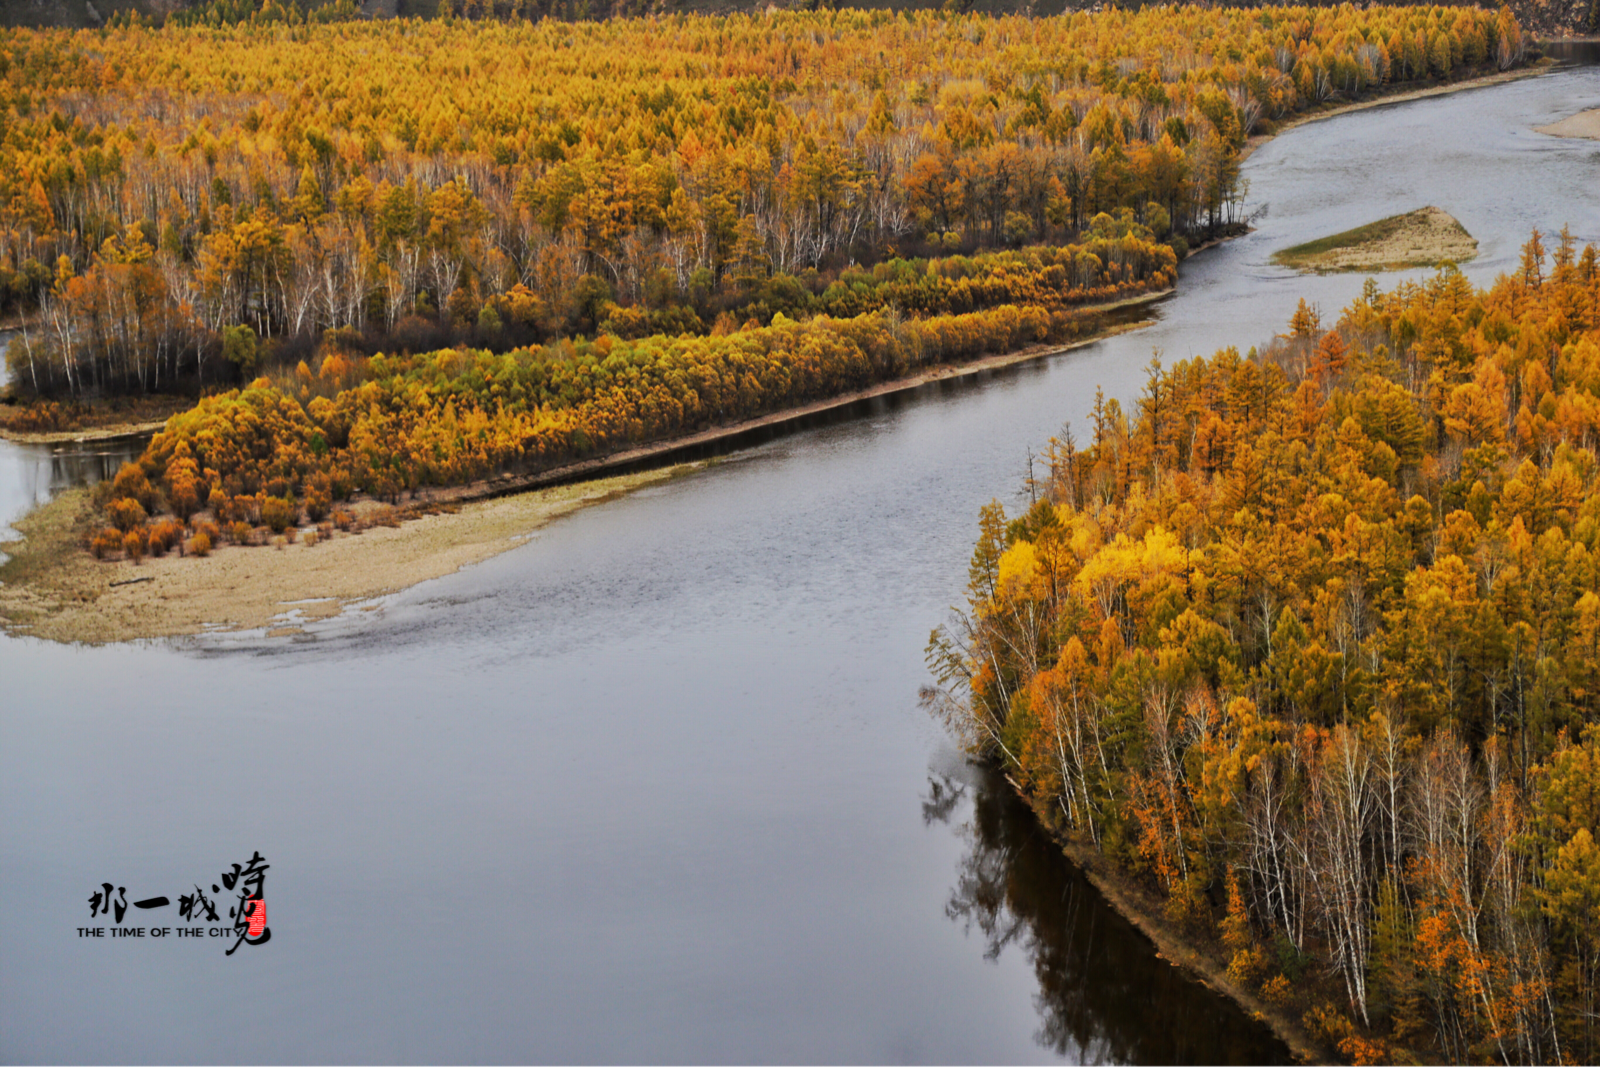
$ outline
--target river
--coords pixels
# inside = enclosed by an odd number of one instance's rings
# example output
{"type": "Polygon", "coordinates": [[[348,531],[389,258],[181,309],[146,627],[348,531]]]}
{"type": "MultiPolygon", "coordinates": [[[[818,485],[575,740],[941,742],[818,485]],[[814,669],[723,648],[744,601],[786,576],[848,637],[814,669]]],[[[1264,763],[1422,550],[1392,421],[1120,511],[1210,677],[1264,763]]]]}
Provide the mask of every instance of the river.
{"type": "MultiPolygon", "coordinates": [[[[1534,225],[1600,241],[1600,144],[1543,137],[1529,128],[1600,103],[1600,67],[1587,68],[1310,123],[1264,145],[1245,165],[1257,231],[1192,261],[1151,327],[1049,359],[879,402],[855,419],[812,427],[727,456],[705,470],[558,521],[512,552],[280,640],[259,633],[86,649],[0,636],[0,1057],[8,1061],[1274,1061],[1287,1054],[1259,1025],[1167,965],[1084,884],[1003,788],[967,764],[916,704],[927,634],[961,595],[980,505],[997,496],[1016,507],[1027,460],[1068,417],[1082,423],[1097,384],[1126,401],[1136,395],[1153,348],[1170,361],[1279,333],[1302,294],[1331,317],[1361,289],[1360,276],[1294,277],[1267,262],[1272,250],[1428,202],[1453,213],[1482,244],[1466,275],[1480,284],[1511,268],[1534,225]],[[91,894],[110,881],[134,901],[166,895],[168,907],[129,911],[122,927],[181,927],[179,895],[231,896],[216,884],[260,850],[272,938],[229,957],[216,937],[85,938],[91,894]]],[[[55,458],[0,443],[0,523],[52,490],[55,458]]]]}

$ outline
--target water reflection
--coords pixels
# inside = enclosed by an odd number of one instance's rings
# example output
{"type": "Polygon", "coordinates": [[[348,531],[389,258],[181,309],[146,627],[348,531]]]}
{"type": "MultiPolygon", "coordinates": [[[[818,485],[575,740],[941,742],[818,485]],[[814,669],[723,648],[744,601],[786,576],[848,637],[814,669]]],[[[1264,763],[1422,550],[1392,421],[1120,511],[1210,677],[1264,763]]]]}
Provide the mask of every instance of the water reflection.
{"type": "Polygon", "coordinates": [[[1586,66],[1600,64],[1600,41],[1573,41],[1548,41],[1539,43],[1539,48],[1546,55],[1562,63],[1578,66],[1586,66]]]}
{"type": "Polygon", "coordinates": [[[1034,1036],[1039,1045],[1067,1059],[1095,1063],[1289,1063],[1290,1050],[1266,1029],[1158,957],[1150,941],[1106,904],[1080,871],[1040,829],[1034,817],[998,773],[972,767],[965,782],[949,775],[931,776],[922,807],[925,823],[950,823],[960,812],[971,811],[968,820],[957,828],[967,847],[946,907],[947,916],[984,940],[984,957],[993,963],[1010,948],[1030,958],[1038,983],[1035,1005],[1041,1023],[1034,1036]]]}
{"type": "Polygon", "coordinates": [[[24,444],[0,439],[0,529],[67,488],[91,485],[114,476],[121,465],[137,456],[148,441],[148,435],[131,438],[49,444],[24,444]]]}

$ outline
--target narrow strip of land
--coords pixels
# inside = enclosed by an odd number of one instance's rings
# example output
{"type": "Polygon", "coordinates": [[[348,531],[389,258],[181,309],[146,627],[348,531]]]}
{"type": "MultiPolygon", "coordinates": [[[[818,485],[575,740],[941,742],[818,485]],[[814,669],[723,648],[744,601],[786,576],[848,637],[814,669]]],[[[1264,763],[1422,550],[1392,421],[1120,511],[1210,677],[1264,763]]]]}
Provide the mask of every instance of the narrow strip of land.
{"type": "Polygon", "coordinates": [[[676,477],[699,465],[680,466],[556,487],[417,514],[409,521],[366,526],[358,533],[337,532],[270,546],[227,548],[205,557],[169,555],[140,562],[97,562],[83,546],[97,519],[88,490],[73,489],[13,524],[24,540],[0,544],[11,559],[0,566],[0,625],[15,635],[94,644],[232,630],[266,629],[276,637],[301,633],[304,623],[340,614],[346,608],[455,571],[520,544],[532,532],[564,514],[676,477]]]}

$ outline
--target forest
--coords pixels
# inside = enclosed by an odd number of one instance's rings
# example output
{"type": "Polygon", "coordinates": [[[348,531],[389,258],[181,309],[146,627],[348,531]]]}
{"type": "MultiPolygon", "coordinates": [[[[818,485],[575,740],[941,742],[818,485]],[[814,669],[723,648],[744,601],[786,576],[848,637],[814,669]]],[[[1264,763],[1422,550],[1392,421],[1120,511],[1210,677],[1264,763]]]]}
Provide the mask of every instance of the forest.
{"type": "MultiPolygon", "coordinates": [[[[28,326],[7,354],[16,389],[50,399],[242,386],[269,372],[283,385],[304,360],[318,376],[327,350],[407,357],[459,345],[499,351],[585,338],[702,337],[795,315],[841,314],[827,294],[882,265],[1021,251],[1047,259],[1092,240],[1094,219],[1125,215],[1181,258],[1191,246],[1243,224],[1239,155],[1248,138],[1304,111],[1404,82],[1445,81],[1522,62],[1523,34],[1510,12],[1448,7],[1115,10],[1039,19],[850,10],[583,22],[467,20],[324,21],[289,3],[231,22],[216,4],[153,27],[131,18],[97,31],[0,31],[0,310],[28,326]]],[[[1119,286],[1076,260],[1053,279],[1085,300],[1119,286]]],[[[923,313],[893,292],[884,299],[897,314],[923,313]]]]}
{"type": "Polygon", "coordinates": [[[1596,1062],[1600,934],[1600,263],[1593,245],[1579,252],[1564,230],[1552,251],[1536,231],[1516,272],[1479,291],[1453,268],[1383,293],[1373,281],[1332,325],[1303,300],[1284,334],[1243,355],[1233,348],[1168,367],[1155,360],[1132,410],[1098,397],[1084,442],[1062,431],[1021,515],[985,507],[970,571],[969,605],[933,634],[928,653],[939,682],[923,698],[976,752],[1002,766],[1048,826],[1093,848],[1163,897],[1168,918],[1197,939],[1222,946],[1230,979],[1302,1018],[1310,1034],[1356,1062],[1596,1062]]]}

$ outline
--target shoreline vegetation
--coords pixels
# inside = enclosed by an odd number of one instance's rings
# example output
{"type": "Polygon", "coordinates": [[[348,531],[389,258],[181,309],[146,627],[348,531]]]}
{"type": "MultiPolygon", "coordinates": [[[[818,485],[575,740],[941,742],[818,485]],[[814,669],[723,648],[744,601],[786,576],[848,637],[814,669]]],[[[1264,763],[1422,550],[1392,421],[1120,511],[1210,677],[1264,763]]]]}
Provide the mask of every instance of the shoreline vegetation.
{"type": "Polygon", "coordinates": [[[1437,207],[1430,206],[1382,219],[1343,232],[1277,251],[1270,257],[1273,263],[1306,273],[1352,272],[1372,273],[1420,267],[1435,267],[1447,262],[1459,264],[1476,258],[1478,243],[1455,218],[1437,207]]]}
{"type": "Polygon", "coordinates": [[[0,439],[31,444],[51,444],[131,437],[158,432],[170,417],[192,408],[197,401],[194,397],[165,394],[142,396],[124,396],[95,401],[40,402],[23,407],[0,400],[0,439]]]}
{"type": "Polygon", "coordinates": [[[1302,301],[1285,334],[1245,357],[1233,348],[1165,369],[1155,360],[1137,405],[1096,404],[1091,444],[1053,440],[1037,502],[1022,516],[984,507],[965,609],[932,635],[928,654],[939,682],[923,699],[977,757],[998,763],[1044,825],[1107,879],[1106,896],[1187,964],[1266,1017],[1301,1056],[1331,1049],[1352,1062],[1595,1062],[1600,963],[1600,813],[1591,788],[1600,765],[1600,469],[1593,443],[1600,434],[1600,254],[1563,233],[1552,257],[1535,231],[1515,273],[1477,291],[1453,268],[1386,293],[1370,284],[1330,328],[1302,301]]]}
{"type": "MultiPolygon", "coordinates": [[[[1230,975],[1228,952],[1218,951],[1219,945],[1200,940],[1165,916],[1163,899],[1146,885],[1111,863],[1105,855],[1090,845],[1076,841],[1045,824],[1051,838],[1116,912],[1140,930],[1156,947],[1158,956],[1221,996],[1231,1000],[1251,1018],[1266,1025],[1287,1047],[1300,1064],[1332,1063],[1337,1059],[1331,1048],[1313,1041],[1300,1021],[1278,1004],[1268,1002],[1230,975]]],[[[1007,776],[1008,784],[1027,802],[1027,792],[1007,776]]]]}

